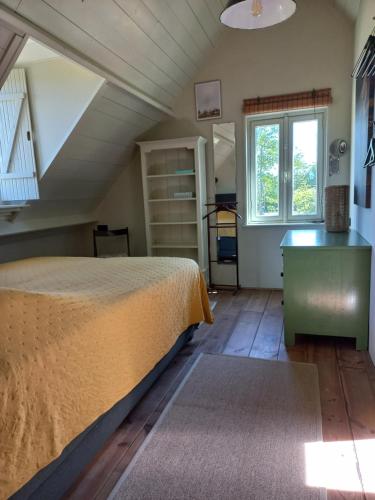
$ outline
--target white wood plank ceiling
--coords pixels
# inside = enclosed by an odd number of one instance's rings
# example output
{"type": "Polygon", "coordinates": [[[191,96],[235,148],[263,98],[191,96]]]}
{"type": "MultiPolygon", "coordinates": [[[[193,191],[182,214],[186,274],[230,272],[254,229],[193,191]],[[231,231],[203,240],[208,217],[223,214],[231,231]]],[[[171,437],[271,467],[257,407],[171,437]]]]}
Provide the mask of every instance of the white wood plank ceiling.
{"type": "Polygon", "coordinates": [[[40,200],[30,203],[30,207],[21,214],[20,220],[39,220],[56,217],[84,216],[91,213],[102,199],[111,184],[125,167],[135,148],[135,138],[158,123],[167,116],[139,99],[110,84],[105,83],[91,102],[67,140],[40,181],[40,200]]]}
{"type": "Polygon", "coordinates": [[[117,88],[109,84],[104,84],[86,110],[71,134],[59,152],[40,182],[40,194],[42,200],[92,200],[94,205],[102,198],[109,186],[127,163],[134,151],[136,138],[162,120],[166,116],[149,105],[117,88]]]}
{"type": "MultiPolygon", "coordinates": [[[[133,151],[136,138],[167,116],[156,109],[159,104],[162,109],[172,110],[174,103],[184,88],[193,78],[209,52],[214,48],[222,28],[219,22],[219,15],[227,0],[0,0],[0,5],[15,13],[32,25],[50,34],[63,44],[126,84],[142,100],[109,84],[105,84],[88,108],[42,180],[40,188],[42,200],[32,208],[37,217],[58,210],[58,214],[84,212],[92,209],[102,197],[109,185],[124,167],[133,151]],[[155,105],[146,104],[146,100],[155,105]]],[[[359,0],[334,0],[336,5],[353,17],[357,13],[359,0]]]]}
{"type": "Polygon", "coordinates": [[[31,0],[0,0],[0,4],[4,5],[35,25],[49,33],[87,58],[99,64],[112,74],[146,96],[171,109],[174,102],[186,84],[191,80],[210,49],[214,46],[221,28],[219,16],[226,0],[31,0]]]}

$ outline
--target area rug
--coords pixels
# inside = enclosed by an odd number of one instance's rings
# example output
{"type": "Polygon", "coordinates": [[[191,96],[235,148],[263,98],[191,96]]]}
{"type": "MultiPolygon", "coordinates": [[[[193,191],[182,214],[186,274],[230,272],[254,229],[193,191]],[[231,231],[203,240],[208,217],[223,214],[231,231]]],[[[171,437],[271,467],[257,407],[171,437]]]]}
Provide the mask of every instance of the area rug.
{"type": "Polygon", "coordinates": [[[321,441],[322,433],[317,366],[311,364],[279,362],[219,355],[202,355],[196,362],[114,489],[109,499],[144,500],[250,500],[318,500],[326,497],[326,491],[306,486],[305,453],[305,443],[321,441]]]}

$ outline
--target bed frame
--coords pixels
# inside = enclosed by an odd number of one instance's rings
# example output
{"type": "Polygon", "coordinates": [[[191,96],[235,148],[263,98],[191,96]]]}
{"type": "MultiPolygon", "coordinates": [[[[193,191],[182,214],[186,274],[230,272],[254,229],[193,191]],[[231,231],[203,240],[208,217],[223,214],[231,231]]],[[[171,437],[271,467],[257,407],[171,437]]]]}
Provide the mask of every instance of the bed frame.
{"type": "Polygon", "coordinates": [[[170,363],[185,344],[191,340],[198,325],[193,325],[182,333],[172,348],[146,377],[125,397],[110,410],[100,417],[90,426],[67,446],[59,457],[40,471],[27,483],[23,487],[10,497],[10,500],[57,500],[63,496],[77,479],[85,467],[91,462],[98,451],[102,448],[106,441],[114,432],[170,363]]]}

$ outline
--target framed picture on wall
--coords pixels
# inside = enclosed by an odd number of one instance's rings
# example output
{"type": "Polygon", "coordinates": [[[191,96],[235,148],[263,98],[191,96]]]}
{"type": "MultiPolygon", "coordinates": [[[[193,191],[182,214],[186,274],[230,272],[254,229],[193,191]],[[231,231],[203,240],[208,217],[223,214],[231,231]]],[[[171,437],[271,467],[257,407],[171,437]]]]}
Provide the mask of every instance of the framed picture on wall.
{"type": "Polygon", "coordinates": [[[221,87],[221,80],[215,80],[213,81],[195,83],[196,120],[200,121],[201,120],[218,119],[222,117],[221,87]]]}

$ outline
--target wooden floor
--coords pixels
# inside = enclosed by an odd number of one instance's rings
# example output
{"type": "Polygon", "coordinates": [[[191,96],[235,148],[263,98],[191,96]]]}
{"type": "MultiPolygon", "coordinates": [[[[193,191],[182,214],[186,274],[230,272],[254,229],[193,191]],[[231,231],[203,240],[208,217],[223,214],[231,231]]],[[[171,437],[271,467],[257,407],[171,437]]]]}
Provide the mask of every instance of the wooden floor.
{"type": "MultiPolygon", "coordinates": [[[[297,336],[296,346],[291,349],[286,349],[283,342],[283,318],[280,291],[252,290],[243,290],[236,295],[226,292],[211,296],[211,300],[217,301],[214,326],[202,325],[196,333],[194,340],[182,350],[170,366],[111,438],[106,446],[87,469],[66,498],[72,499],[87,499],[98,500],[106,498],[128,465],[199,353],[222,353],[239,356],[247,356],[274,360],[312,362],[317,364],[319,371],[324,441],[332,444],[341,443],[350,448],[349,461],[341,473],[343,481],[352,474],[358,483],[353,492],[334,489],[329,490],[328,499],[375,499],[375,454],[370,459],[359,445],[362,440],[375,440],[375,369],[367,353],[356,352],[352,340],[297,336]]],[[[333,483],[332,488],[339,487],[333,483]]]]}

